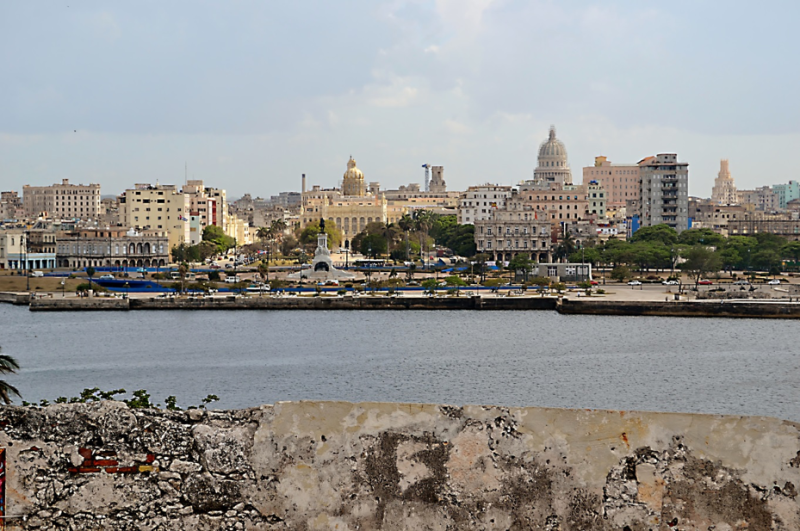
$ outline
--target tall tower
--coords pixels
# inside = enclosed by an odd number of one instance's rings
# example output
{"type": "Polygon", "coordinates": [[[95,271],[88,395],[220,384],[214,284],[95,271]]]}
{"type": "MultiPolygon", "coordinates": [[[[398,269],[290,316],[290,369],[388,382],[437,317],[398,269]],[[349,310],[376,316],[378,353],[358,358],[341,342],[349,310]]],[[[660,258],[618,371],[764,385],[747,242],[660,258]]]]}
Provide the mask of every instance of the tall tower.
{"type": "Polygon", "coordinates": [[[736,190],[734,180],[729,170],[729,162],[726,158],[720,161],[720,170],[712,188],[712,202],[722,205],[734,204],[737,203],[736,190]]]}
{"type": "Polygon", "coordinates": [[[442,193],[446,192],[446,183],[443,177],[443,166],[433,166],[429,168],[431,169],[432,176],[428,186],[430,192],[438,193],[442,193]]]}

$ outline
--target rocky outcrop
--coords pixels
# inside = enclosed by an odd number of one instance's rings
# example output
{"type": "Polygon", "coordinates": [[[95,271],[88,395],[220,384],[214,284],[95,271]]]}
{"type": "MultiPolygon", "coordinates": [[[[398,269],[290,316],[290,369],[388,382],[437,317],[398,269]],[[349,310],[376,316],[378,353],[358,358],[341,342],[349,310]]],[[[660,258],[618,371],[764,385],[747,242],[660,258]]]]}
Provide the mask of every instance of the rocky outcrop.
{"type": "Polygon", "coordinates": [[[800,530],[800,425],[759,417],[407,404],[320,402],[284,403],[241,411],[187,411],[132,410],[120,402],[109,402],[56,405],[45,408],[7,407],[0,409],[0,443],[7,451],[6,515],[11,529],[385,529],[435,529],[640,530],[701,529],[800,530]]]}

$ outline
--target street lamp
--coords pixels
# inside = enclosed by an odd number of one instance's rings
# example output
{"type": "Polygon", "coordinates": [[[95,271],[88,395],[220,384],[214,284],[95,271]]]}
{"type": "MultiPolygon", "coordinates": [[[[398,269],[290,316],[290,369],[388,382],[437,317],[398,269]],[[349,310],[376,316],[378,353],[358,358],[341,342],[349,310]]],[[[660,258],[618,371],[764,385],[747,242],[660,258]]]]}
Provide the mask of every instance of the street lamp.
{"type": "Polygon", "coordinates": [[[124,285],[126,292],[126,299],[130,298],[129,297],[129,282],[126,281],[124,285]]]}
{"type": "Polygon", "coordinates": [[[66,279],[62,279],[61,284],[60,282],[62,289],[62,298],[65,298],[65,284],[66,279]]]}

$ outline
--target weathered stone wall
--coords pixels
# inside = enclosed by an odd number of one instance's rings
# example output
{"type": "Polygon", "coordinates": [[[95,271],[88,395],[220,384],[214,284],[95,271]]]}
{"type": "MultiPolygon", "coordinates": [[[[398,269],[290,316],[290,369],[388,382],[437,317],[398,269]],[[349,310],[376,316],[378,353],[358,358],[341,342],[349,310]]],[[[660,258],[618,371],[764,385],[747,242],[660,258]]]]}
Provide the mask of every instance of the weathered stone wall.
{"type": "Polygon", "coordinates": [[[550,409],[327,402],[283,403],[242,411],[180,412],[131,410],[117,401],[36,408],[10,407],[0,408],[0,444],[7,449],[7,512],[11,529],[265,529],[288,530],[422,529],[650,530],[800,530],[800,425],[771,418],[550,409]]]}

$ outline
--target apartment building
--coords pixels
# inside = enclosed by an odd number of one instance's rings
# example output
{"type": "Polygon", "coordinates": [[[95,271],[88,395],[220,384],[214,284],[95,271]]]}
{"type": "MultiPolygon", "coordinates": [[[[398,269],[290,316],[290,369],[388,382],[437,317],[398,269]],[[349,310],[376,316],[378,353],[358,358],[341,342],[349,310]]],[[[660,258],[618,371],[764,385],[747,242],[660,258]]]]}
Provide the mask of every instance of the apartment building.
{"type": "Polygon", "coordinates": [[[96,220],[102,215],[100,191],[100,184],[78,185],[70,184],[68,179],[63,179],[61,184],[55,184],[51,186],[23,186],[23,208],[26,217],[44,217],[56,219],[63,219],[96,220]]]}
{"type": "Polygon", "coordinates": [[[583,184],[588,185],[591,181],[595,181],[603,187],[607,195],[606,207],[611,210],[617,210],[626,206],[626,201],[631,200],[638,201],[640,196],[640,185],[639,166],[634,164],[613,164],[604,156],[597,156],[594,166],[583,167],[583,184]]]}
{"type": "Polygon", "coordinates": [[[516,193],[509,197],[503,208],[493,208],[487,217],[483,217],[475,222],[475,239],[477,252],[488,254],[492,260],[509,261],[518,254],[524,254],[534,261],[549,263],[552,257],[551,250],[551,226],[547,220],[537,218],[536,212],[516,193]]]}
{"type": "Polygon", "coordinates": [[[513,187],[490,184],[469,187],[459,198],[457,213],[457,219],[459,224],[474,224],[480,221],[484,221],[492,219],[492,214],[495,210],[504,208],[506,200],[512,196],[513,187]]]}
{"type": "Polygon", "coordinates": [[[170,249],[182,243],[190,243],[189,207],[191,203],[188,195],[178,190],[175,185],[162,185],[136,184],[134,188],[125,191],[119,198],[120,224],[125,227],[133,228],[139,231],[149,231],[166,232],[170,249]]]}
{"type": "Polygon", "coordinates": [[[641,226],[651,226],[665,224],[673,228],[679,233],[688,228],[688,163],[678,162],[676,154],[659,154],[644,159],[638,163],[641,181],[640,196],[641,201],[639,206],[640,214],[639,222],[641,226]]]}

